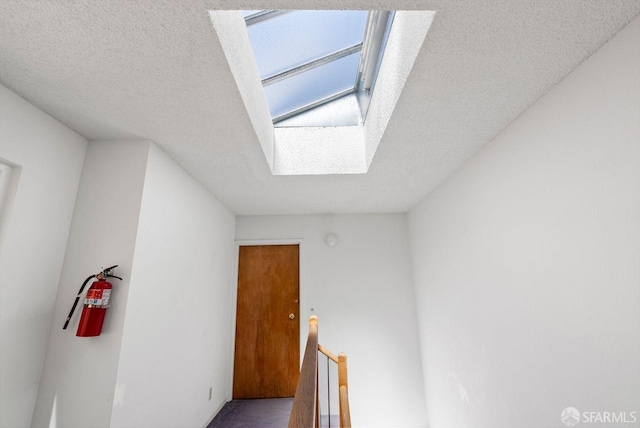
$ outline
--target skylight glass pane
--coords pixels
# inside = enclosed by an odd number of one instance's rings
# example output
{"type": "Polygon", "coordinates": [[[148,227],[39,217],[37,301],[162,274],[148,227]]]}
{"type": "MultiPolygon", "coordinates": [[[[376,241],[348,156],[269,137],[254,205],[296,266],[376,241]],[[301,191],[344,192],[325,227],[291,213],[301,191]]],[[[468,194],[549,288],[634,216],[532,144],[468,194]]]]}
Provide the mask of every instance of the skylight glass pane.
{"type": "Polygon", "coordinates": [[[265,91],[272,117],[276,117],[319,100],[354,87],[360,52],[355,53],[347,56],[265,87],[265,91]]]}
{"type": "Polygon", "coordinates": [[[262,79],[310,61],[362,42],[364,35],[368,11],[343,11],[327,10],[319,11],[301,10],[289,13],[252,25],[247,28],[260,74],[262,79]]]}

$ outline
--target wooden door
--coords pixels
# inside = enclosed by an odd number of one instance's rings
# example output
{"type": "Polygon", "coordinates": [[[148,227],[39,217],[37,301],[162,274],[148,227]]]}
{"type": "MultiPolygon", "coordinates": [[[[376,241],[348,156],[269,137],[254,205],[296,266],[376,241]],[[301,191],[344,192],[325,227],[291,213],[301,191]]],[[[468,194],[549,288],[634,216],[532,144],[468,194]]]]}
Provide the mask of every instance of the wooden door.
{"type": "Polygon", "coordinates": [[[241,246],[239,254],[238,282],[233,394],[233,399],[255,398],[294,397],[299,374],[300,355],[299,330],[299,245],[274,245],[272,246],[241,246]]]}

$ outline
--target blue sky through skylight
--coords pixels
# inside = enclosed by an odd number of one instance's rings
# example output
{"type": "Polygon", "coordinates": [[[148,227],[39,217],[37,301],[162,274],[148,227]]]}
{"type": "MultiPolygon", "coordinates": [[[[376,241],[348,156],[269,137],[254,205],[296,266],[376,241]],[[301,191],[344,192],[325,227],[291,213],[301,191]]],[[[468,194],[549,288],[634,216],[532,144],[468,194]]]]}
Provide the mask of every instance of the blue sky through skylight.
{"type": "MultiPolygon", "coordinates": [[[[261,79],[279,75],[282,79],[264,85],[265,92],[272,118],[280,117],[332,96],[354,88],[357,76],[360,54],[359,47],[347,55],[323,62],[327,56],[362,44],[368,15],[368,11],[306,10],[296,10],[246,26],[261,79]],[[309,62],[322,61],[315,66],[308,67],[309,62]],[[292,68],[303,67],[292,73],[292,68]]],[[[243,11],[243,16],[246,18],[262,11],[243,11]]]]}
{"type": "Polygon", "coordinates": [[[252,25],[247,28],[260,74],[262,79],[272,75],[362,42],[367,18],[367,11],[301,10],[292,12],[252,25]]]}
{"type": "Polygon", "coordinates": [[[272,117],[276,117],[293,110],[304,106],[313,102],[347,90],[354,86],[360,53],[356,52],[350,55],[328,63],[320,67],[309,70],[305,72],[265,87],[266,97],[271,110],[272,117]]]}
{"type": "MultiPolygon", "coordinates": [[[[342,116],[349,119],[349,124],[356,125],[363,122],[371,95],[372,84],[371,75],[375,77],[386,37],[392,21],[393,12],[387,11],[343,10],[297,10],[289,11],[267,10],[242,11],[273,121],[277,123],[293,116],[299,116],[319,106],[335,106],[336,111],[332,111],[330,115],[333,119],[341,114],[338,110],[343,109],[342,116]],[[333,103],[334,100],[357,93],[356,111],[351,111],[354,103],[333,103]]],[[[328,118],[318,120],[319,115],[313,115],[315,119],[307,126],[332,126],[337,120],[328,118]]]]}

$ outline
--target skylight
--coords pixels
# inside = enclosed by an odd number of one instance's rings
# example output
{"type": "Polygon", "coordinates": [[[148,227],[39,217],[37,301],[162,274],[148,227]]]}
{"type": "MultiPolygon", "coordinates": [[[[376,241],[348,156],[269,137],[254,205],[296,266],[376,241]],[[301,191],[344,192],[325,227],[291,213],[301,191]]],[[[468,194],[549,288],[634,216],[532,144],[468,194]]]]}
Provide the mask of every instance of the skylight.
{"type": "Polygon", "coordinates": [[[388,33],[393,19],[393,12],[384,11],[336,10],[251,10],[242,11],[274,126],[327,126],[358,125],[364,122],[388,33]]]}
{"type": "MultiPolygon", "coordinates": [[[[273,124],[273,118],[255,58],[248,28],[261,26],[270,20],[282,19],[297,12],[277,11],[277,18],[268,11],[210,10],[210,15],[215,34],[225,54],[233,78],[270,170],[275,175],[365,174],[369,169],[418,55],[435,16],[435,11],[423,10],[401,10],[393,12],[363,12],[367,17],[359,62],[351,94],[315,107],[273,124]],[[375,27],[377,31],[370,31],[369,27],[375,27]],[[372,37],[381,33],[383,37],[372,37]],[[370,51],[378,54],[367,55],[370,51]],[[375,96],[371,97],[375,86],[375,96]],[[385,25],[373,25],[377,22],[385,25]]],[[[290,53],[297,49],[299,35],[290,35],[278,41],[289,44],[289,50],[283,49],[283,58],[293,57],[290,53]]],[[[314,34],[311,40],[319,40],[326,32],[314,34]]],[[[330,80],[334,76],[329,74],[325,78],[330,80]]],[[[265,71],[263,77],[270,77],[265,71]]],[[[282,76],[284,81],[291,78],[282,76]]]]}

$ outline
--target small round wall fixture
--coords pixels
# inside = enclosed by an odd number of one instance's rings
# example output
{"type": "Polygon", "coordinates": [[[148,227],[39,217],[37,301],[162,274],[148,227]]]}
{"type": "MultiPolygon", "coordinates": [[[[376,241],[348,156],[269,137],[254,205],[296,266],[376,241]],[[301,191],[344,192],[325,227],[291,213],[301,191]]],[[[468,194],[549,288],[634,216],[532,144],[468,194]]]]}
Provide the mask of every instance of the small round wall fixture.
{"type": "Polygon", "coordinates": [[[333,247],[337,245],[339,241],[337,235],[333,233],[330,233],[325,236],[325,242],[327,246],[333,247]]]}

